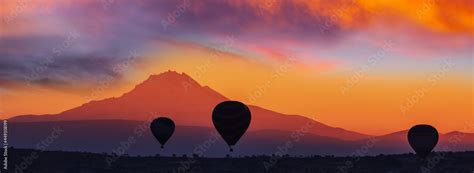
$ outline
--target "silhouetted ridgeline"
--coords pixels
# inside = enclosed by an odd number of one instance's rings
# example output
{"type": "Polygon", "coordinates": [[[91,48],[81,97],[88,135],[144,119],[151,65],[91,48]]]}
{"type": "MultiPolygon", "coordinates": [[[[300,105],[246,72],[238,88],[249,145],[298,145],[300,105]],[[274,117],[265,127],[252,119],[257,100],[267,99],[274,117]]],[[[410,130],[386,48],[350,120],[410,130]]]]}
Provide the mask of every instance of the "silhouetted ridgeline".
{"type": "Polygon", "coordinates": [[[371,157],[347,157],[317,156],[301,158],[285,157],[255,156],[244,156],[229,158],[195,158],[191,156],[161,157],[133,157],[123,156],[114,161],[109,168],[106,159],[111,157],[110,155],[79,152],[46,151],[40,153],[36,150],[18,149],[9,149],[9,172],[18,172],[57,173],[61,172],[76,173],[131,173],[142,172],[146,173],[185,172],[200,172],[204,173],[223,172],[233,172],[237,173],[250,172],[293,172],[297,173],[312,172],[351,172],[355,173],[364,172],[404,173],[417,172],[425,172],[430,171],[434,173],[448,172],[453,173],[472,173],[474,170],[474,152],[451,152],[435,153],[431,155],[427,161],[422,161],[416,158],[414,154],[392,155],[382,155],[371,157]],[[31,159],[31,156],[35,151],[37,155],[36,159],[31,159]],[[20,169],[26,165],[26,169],[20,169]]]}

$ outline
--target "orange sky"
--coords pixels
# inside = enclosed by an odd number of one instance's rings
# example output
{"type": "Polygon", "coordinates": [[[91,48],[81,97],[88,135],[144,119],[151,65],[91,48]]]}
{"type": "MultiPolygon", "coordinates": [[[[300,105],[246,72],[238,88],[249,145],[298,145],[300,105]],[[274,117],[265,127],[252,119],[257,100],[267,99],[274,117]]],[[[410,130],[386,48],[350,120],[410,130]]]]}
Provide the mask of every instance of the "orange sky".
{"type": "Polygon", "coordinates": [[[163,29],[161,21],[168,19],[167,13],[175,11],[175,6],[157,5],[145,0],[135,4],[124,1],[108,4],[101,4],[95,1],[38,1],[22,4],[14,0],[1,1],[1,23],[0,38],[7,40],[0,45],[0,119],[23,114],[48,114],[57,113],[80,105],[90,100],[118,96],[128,91],[152,74],[158,74],[171,69],[188,74],[201,84],[209,86],[229,98],[264,107],[281,113],[314,116],[322,123],[368,134],[378,135],[406,129],[417,123],[426,123],[434,125],[442,132],[462,130],[466,123],[474,123],[473,105],[472,68],[474,37],[474,6],[471,0],[380,0],[332,1],[316,0],[274,1],[270,0],[260,3],[256,1],[229,1],[222,4],[195,2],[167,29],[163,29]],[[25,82],[23,76],[28,75],[36,61],[36,56],[50,53],[71,30],[81,33],[79,39],[75,40],[56,57],[55,66],[40,73],[41,83],[29,86],[25,82]],[[126,57],[129,50],[137,50],[141,57],[130,64],[124,73],[113,77],[106,86],[100,83],[110,73],[107,69],[122,57],[126,57]],[[223,55],[216,59],[212,59],[209,47],[215,46],[215,40],[227,40],[230,34],[235,39],[223,55]],[[360,73],[356,70],[372,63],[377,53],[383,53],[382,57],[365,72],[360,73]],[[404,113],[401,107],[408,104],[414,104],[404,113]],[[394,43],[386,51],[383,47],[388,41],[394,43]],[[419,100],[414,103],[406,100],[413,97],[419,100]],[[142,10],[143,6],[149,6],[152,11],[142,10]],[[228,11],[218,10],[224,5],[228,11]],[[226,15],[235,12],[239,15],[226,15]],[[289,8],[297,6],[300,10],[289,8]],[[361,79],[358,74],[366,76],[361,79]]]}
{"type": "MultiPolygon", "coordinates": [[[[442,133],[454,130],[461,130],[465,122],[473,121],[472,110],[472,92],[471,83],[458,78],[453,74],[449,74],[438,81],[436,86],[428,88],[426,95],[419,100],[404,116],[399,107],[406,102],[406,98],[412,95],[419,88],[426,85],[430,75],[417,77],[399,76],[369,76],[342,95],[340,88],[351,75],[334,73],[325,73],[318,69],[324,69],[328,67],[306,67],[299,64],[298,60],[278,63],[273,66],[257,61],[252,61],[229,55],[224,55],[217,59],[211,59],[210,53],[203,50],[189,50],[170,53],[166,59],[150,62],[133,69],[127,75],[127,80],[120,83],[108,85],[96,95],[96,99],[118,96],[132,89],[134,85],[146,79],[149,74],[157,74],[172,69],[188,74],[203,85],[207,85],[233,100],[239,100],[283,113],[304,115],[317,117],[318,120],[327,124],[369,134],[384,134],[408,128],[413,124],[420,123],[427,123],[435,125],[442,133]],[[265,90],[259,90],[267,80],[271,83],[265,90]],[[274,70],[286,64],[288,71],[274,70]],[[282,74],[275,78],[270,77],[278,71],[282,74]],[[260,97],[254,95],[257,90],[261,93],[260,97]],[[197,70],[201,66],[206,66],[205,70],[197,70]],[[189,56],[197,57],[192,59],[186,58],[189,56]],[[232,75],[232,79],[227,78],[232,75]]],[[[86,102],[89,96],[96,88],[83,91],[69,92],[46,89],[38,89],[33,87],[27,92],[18,92],[3,95],[3,115],[34,114],[58,113],[86,102]]]]}

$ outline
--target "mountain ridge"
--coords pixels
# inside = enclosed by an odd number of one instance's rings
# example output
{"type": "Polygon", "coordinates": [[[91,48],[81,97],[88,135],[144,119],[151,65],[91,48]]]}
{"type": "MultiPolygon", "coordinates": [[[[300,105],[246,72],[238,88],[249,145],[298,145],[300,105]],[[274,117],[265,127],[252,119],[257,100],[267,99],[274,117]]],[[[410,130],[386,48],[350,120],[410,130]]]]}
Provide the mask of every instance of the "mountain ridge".
{"type": "MultiPolygon", "coordinates": [[[[107,119],[140,120],[144,120],[149,119],[150,113],[155,113],[155,115],[164,115],[173,119],[177,125],[181,125],[213,127],[211,116],[214,106],[223,101],[230,100],[228,98],[208,86],[203,86],[186,74],[173,71],[168,71],[157,75],[150,75],[148,79],[135,86],[134,88],[118,97],[113,97],[100,100],[93,100],[82,105],[62,112],[58,114],[54,114],[35,116],[30,115],[13,117],[8,120],[15,122],[44,121],[88,120],[107,119]]],[[[273,129],[289,131],[296,131],[310,121],[316,125],[310,129],[310,133],[317,135],[331,137],[344,140],[357,140],[367,138],[371,136],[337,127],[333,127],[300,115],[289,115],[280,113],[253,105],[248,105],[252,113],[252,121],[248,131],[253,131],[267,129],[273,129]]]]}

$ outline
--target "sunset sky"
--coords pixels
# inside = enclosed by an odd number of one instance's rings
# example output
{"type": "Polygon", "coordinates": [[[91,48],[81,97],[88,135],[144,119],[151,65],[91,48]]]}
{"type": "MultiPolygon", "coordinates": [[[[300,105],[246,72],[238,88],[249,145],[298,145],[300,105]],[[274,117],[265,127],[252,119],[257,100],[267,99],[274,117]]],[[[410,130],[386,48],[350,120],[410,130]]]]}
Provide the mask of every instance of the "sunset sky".
{"type": "Polygon", "coordinates": [[[205,0],[201,1],[185,0],[170,1],[140,0],[1,0],[0,8],[0,119],[25,114],[55,114],[93,100],[117,96],[128,91],[151,75],[173,70],[188,74],[202,85],[206,85],[232,99],[259,106],[283,113],[310,116],[325,124],[372,135],[379,135],[407,129],[414,124],[423,123],[432,124],[442,132],[461,131],[474,122],[473,88],[474,4],[473,0],[356,0],[350,1],[328,0],[295,0],[291,1],[269,0],[255,1],[205,0]]]}

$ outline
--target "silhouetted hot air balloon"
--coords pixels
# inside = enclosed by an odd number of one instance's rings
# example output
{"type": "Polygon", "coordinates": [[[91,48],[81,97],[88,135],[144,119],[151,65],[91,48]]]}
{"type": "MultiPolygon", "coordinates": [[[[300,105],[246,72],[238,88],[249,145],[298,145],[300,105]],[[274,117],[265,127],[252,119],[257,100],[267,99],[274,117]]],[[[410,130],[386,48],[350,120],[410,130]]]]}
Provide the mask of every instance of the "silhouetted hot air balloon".
{"type": "Polygon", "coordinates": [[[160,142],[161,146],[161,148],[164,148],[164,145],[172,135],[175,129],[175,125],[173,121],[170,119],[165,117],[161,117],[152,121],[151,125],[150,126],[152,132],[156,139],[160,142]]]}
{"type": "Polygon", "coordinates": [[[408,139],[409,143],[419,157],[426,158],[434,148],[436,145],[438,141],[438,137],[439,137],[437,130],[433,127],[429,125],[421,124],[423,125],[417,125],[411,128],[408,133],[408,139]]]}
{"type": "Polygon", "coordinates": [[[251,113],[248,107],[244,104],[240,102],[236,101],[224,101],[216,106],[213,111],[212,115],[213,123],[216,129],[226,142],[229,146],[231,152],[233,151],[232,146],[236,144],[240,138],[244,135],[250,124],[251,118],[251,113]]]}

